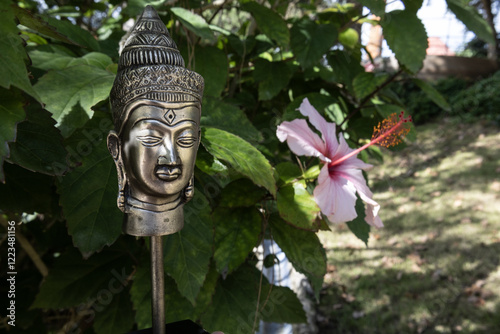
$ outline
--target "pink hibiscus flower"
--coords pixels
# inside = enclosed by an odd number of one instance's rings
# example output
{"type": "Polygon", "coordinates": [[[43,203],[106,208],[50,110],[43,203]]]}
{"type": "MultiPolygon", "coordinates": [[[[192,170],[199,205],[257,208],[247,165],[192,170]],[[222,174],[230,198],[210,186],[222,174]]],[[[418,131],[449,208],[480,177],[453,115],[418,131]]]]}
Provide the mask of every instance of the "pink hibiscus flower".
{"type": "Polygon", "coordinates": [[[277,137],[282,142],[286,141],[292,152],[298,155],[318,157],[324,165],[321,169],[318,179],[318,183],[313,194],[316,202],[324,215],[333,223],[347,222],[356,218],[357,214],[355,209],[356,193],[365,203],[365,219],[367,223],[379,228],[384,226],[378,214],[380,205],[372,199],[373,195],[367,185],[361,171],[371,169],[372,165],[367,164],[357,158],[357,154],[371,145],[378,144],[384,146],[391,146],[400,141],[402,136],[408,133],[409,129],[403,126],[404,123],[411,122],[411,116],[403,119],[403,112],[397,117],[395,113],[376,127],[371,141],[365,145],[356,150],[350,148],[341,134],[337,140],[335,123],[328,123],[309,102],[306,97],[299,108],[301,114],[308,117],[311,124],[322,134],[322,138],[312,131],[304,119],[296,119],[290,122],[283,122],[277,129],[277,137]]]}

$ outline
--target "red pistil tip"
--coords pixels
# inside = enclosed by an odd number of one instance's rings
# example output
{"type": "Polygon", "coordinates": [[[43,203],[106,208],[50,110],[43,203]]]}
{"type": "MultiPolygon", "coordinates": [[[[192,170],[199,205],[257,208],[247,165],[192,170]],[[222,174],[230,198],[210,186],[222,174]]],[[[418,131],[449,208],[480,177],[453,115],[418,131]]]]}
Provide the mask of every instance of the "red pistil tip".
{"type": "Polygon", "coordinates": [[[395,113],[392,114],[377,125],[374,130],[371,140],[372,144],[377,144],[381,146],[388,147],[395,146],[402,142],[403,138],[409,133],[410,129],[408,123],[412,123],[412,116],[404,117],[404,111],[401,111],[399,115],[395,113]]]}

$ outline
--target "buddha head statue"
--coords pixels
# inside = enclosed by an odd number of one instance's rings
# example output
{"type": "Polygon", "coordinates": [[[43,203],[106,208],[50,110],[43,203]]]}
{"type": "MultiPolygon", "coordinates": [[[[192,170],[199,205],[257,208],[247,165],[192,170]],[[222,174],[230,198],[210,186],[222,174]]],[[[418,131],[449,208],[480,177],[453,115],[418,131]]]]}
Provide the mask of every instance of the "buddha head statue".
{"type": "Polygon", "coordinates": [[[149,236],[175,233],[183,227],[183,205],[193,197],[193,176],[197,150],[200,142],[200,127],[201,101],[204,85],[203,78],[197,73],[185,68],[183,59],[165,26],[151,6],[147,6],[126,38],[120,56],[118,70],[110,95],[115,130],[108,134],[108,148],[115,162],[118,174],[118,207],[125,213],[124,232],[135,236],[149,236]]]}

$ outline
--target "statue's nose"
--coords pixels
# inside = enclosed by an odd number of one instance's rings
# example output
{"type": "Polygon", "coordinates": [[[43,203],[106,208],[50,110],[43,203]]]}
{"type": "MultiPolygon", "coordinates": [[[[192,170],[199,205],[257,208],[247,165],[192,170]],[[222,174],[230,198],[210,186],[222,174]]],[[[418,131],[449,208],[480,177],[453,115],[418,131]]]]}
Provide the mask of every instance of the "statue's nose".
{"type": "Polygon", "coordinates": [[[180,162],[175,148],[173,144],[170,140],[166,139],[162,145],[162,146],[158,160],[158,164],[161,165],[175,165],[180,164],[180,162]]]}

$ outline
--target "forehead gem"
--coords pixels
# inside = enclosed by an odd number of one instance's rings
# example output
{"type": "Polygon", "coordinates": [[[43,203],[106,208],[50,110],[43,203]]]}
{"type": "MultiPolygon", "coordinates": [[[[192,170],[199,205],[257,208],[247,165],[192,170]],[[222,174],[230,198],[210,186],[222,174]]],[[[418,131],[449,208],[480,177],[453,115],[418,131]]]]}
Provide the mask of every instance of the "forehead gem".
{"type": "Polygon", "coordinates": [[[169,125],[171,125],[174,120],[176,116],[175,112],[173,110],[169,109],[165,114],[164,117],[169,125]]]}

